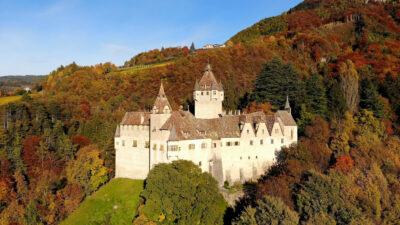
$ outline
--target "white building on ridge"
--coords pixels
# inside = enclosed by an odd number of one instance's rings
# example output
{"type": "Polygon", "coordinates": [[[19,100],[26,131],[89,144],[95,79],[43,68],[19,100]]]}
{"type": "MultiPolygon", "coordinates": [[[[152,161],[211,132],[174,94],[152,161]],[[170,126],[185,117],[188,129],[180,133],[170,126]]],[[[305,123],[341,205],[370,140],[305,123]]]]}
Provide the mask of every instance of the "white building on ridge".
{"type": "Polygon", "coordinates": [[[275,153],[284,146],[288,146],[297,141],[297,125],[292,117],[288,98],[284,110],[277,111],[274,115],[266,115],[262,112],[237,115],[224,115],[222,109],[222,103],[224,96],[222,84],[217,82],[210,65],[207,65],[202,79],[195,84],[194,96],[195,106],[195,115],[187,111],[173,111],[167,99],[162,82],[152,112],[127,112],[117,128],[115,138],[116,160],[116,177],[123,177],[135,179],[145,179],[149,171],[156,163],[167,163],[180,159],[189,160],[197,165],[205,172],[209,172],[222,185],[225,180],[232,184],[256,179],[263,174],[275,160],[275,153]]]}

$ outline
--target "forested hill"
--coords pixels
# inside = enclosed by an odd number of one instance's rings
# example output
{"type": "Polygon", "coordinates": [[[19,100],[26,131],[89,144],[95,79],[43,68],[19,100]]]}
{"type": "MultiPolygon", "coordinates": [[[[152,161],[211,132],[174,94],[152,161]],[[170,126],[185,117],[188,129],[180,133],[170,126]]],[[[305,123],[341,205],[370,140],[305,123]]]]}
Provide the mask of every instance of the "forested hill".
{"type": "Polygon", "coordinates": [[[210,50],[198,50],[193,55],[182,49],[162,57],[156,56],[161,51],[152,51],[127,61],[128,67],[156,61],[165,62],[173,58],[173,62],[144,69],[122,69],[110,63],[87,66],[73,64],[59,67],[42,80],[40,95],[25,96],[18,102],[3,106],[3,125],[0,129],[0,224],[54,224],[63,219],[79,206],[80,202],[114,176],[114,157],[113,138],[116,126],[126,111],[151,109],[161,79],[173,108],[193,106],[192,94],[195,82],[203,73],[206,63],[210,62],[217,79],[222,81],[225,91],[224,109],[229,110],[242,109],[248,112],[259,110],[268,112],[282,108],[285,97],[289,95],[295,118],[299,126],[301,138],[298,145],[284,150],[278,158],[278,164],[259,182],[257,194],[248,196],[242,207],[232,211],[232,217],[243,214],[242,219],[258,219],[257,215],[246,215],[251,209],[242,211],[249,203],[253,207],[263,207],[263,202],[255,202],[271,195],[283,202],[284,210],[292,210],[297,216],[290,217],[312,224],[393,224],[400,219],[400,142],[399,138],[400,90],[400,7],[397,1],[382,2],[345,0],[309,0],[277,17],[265,19],[239,33],[226,42],[228,47],[210,50]]]}

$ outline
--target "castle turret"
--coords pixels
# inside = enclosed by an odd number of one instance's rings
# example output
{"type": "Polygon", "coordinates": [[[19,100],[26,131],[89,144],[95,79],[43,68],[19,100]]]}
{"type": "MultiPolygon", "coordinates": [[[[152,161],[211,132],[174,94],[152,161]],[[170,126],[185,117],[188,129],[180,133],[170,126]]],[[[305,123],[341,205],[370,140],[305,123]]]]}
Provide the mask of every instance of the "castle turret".
{"type": "Polygon", "coordinates": [[[163,84],[161,81],[160,89],[154,104],[152,112],[154,114],[170,114],[172,111],[172,109],[166,96],[165,93],[163,85],[163,84]]]}
{"type": "Polygon", "coordinates": [[[291,114],[291,109],[289,101],[288,94],[287,96],[285,106],[285,108],[283,108],[291,114]]]}
{"type": "Polygon", "coordinates": [[[193,96],[194,96],[195,106],[195,117],[205,119],[218,118],[222,113],[222,102],[224,98],[224,93],[223,89],[222,84],[217,82],[215,77],[212,71],[210,64],[207,64],[203,75],[199,83],[196,80],[195,88],[193,96]]]}

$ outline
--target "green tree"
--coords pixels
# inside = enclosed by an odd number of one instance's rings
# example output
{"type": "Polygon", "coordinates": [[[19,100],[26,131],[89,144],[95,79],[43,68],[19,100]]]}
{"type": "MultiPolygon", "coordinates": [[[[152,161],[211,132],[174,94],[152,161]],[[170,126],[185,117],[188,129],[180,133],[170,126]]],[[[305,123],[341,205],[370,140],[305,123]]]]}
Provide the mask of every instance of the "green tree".
{"type": "Polygon", "coordinates": [[[344,117],[346,111],[348,110],[345,99],[344,99],[342,90],[341,89],[339,83],[335,80],[334,79],[330,85],[328,92],[328,111],[330,112],[330,116],[337,119],[340,119],[344,117]]]}
{"type": "Polygon", "coordinates": [[[327,105],[326,90],[322,80],[321,76],[315,73],[312,73],[311,77],[306,80],[306,88],[307,98],[306,102],[307,106],[311,109],[311,113],[314,114],[318,114],[324,118],[327,118],[328,111],[327,110],[327,105]]]}
{"type": "Polygon", "coordinates": [[[371,80],[369,79],[364,79],[361,81],[360,90],[360,107],[369,111],[373,112],[374,116],[378,118],[384,118],[385,116],[384,105],[382,101],[379,97],[379,95],[371,80]]]}
{"type": "Polygon", "coordinates": [[[151,170],[146,180],[145,188],[141,195],[145,200],[143,211],[144,216],[150,220],[155,222],[157,221],[163,224],[223,224],[223,217],[226,207],[226,203],[222,196],[219,192],[216,180],[209,173],[202,173],[201,169],[191,162],[182,160],[178,160],[170,164],[158,164],[151,170]]]}
{"type": "Polygon", "coordinates": [[[195,49],[194,41],[193,43],[192,41],[190,48],[191,51],[194,51],[195,49]]]}
{"type": "Polygon", "coordinates": [[[297,225],[299,221],[299,218],[296,212],[292,211],[283,201],[278,198],[270,196],[267,196],[264,198],[256,201],[256,207],[248,207],[241,215],[239,221],[235,222],[235,224],[240,225],[285,225],[297,225]]]}
{"type": "Polygon", "coordinates": [[[265,63],[260,73],[257,77],[255,81],[254,86],[252,97],[252,101],[255,101],[261,103],[269,102],[273,105],[278,109],[284,106],[286,99],[286,97],[288,94],[290,99],[296,101],[299,90],[299,83],[297,79],[298,75],[291,63],[284,65],[281,60],[277,56],[271,61],[265,63]]]}

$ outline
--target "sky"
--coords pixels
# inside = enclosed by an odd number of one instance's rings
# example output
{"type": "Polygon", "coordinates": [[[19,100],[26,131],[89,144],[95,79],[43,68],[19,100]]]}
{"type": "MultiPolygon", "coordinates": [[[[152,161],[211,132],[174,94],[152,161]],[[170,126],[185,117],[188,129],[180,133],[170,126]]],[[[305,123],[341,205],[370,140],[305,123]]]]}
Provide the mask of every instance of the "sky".
{"type": "Polygon", "coordinates": [[[214,0],[83,0],[0,0],[0,75],[46,75],[61,65],[67,65],[75,61],[78,65],[93,65],[106,62],[111,62],[119,66],[138,53],[161,47],[189,46],[193,41],[197,49],[208,43],[214,44],[223,43],[239,31],[255,23],[264,18],[279,15],[300,3],[300,0],[232,0],[228,1],[214,0]]]}

